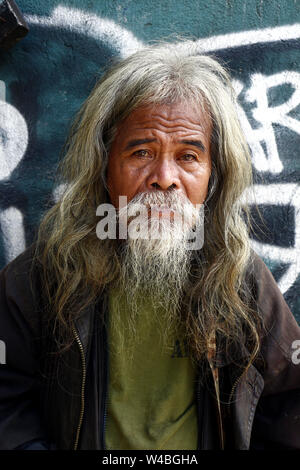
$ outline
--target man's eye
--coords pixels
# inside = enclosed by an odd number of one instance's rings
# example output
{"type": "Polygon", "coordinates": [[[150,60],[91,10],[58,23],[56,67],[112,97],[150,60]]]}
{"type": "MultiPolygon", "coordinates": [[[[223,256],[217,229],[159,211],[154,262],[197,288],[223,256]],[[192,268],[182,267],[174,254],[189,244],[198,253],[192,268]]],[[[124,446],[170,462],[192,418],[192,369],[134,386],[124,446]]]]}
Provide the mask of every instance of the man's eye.
{"type": "Polygon", "coordinates": [[[135,153],[134,151],[132,155],[133,157],[142,158],[150,158],[151,156],[150,152],[147,150],[146,150],[140,149],[142,150],[136,150],[135,153]]]}
{"type": "Polygon", "coordinates": [[[145,150],[138,150],[133,153],[133,155],[141,158],[146,158],[150,156],[150,155],[149,151],[145,150]]]}
{"type": "Polygon", "coordinates": [[[192,161],[196,161],[197,159],[197,157],[195,155],[191,154],[186,154],[182,155],[181,159],[188,162],[192,161]]]}

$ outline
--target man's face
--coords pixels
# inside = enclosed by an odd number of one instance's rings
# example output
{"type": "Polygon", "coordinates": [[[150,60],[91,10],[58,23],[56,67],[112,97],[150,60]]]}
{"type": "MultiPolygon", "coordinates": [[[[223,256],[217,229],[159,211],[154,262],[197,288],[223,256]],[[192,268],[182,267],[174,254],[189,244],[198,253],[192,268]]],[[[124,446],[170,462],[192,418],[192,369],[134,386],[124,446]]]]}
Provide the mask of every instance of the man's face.
{"type": "Polygon", "coordinates": [[[108,165],[107,181],[111,202],[115,207],[119,207],[118,196],[127,196],[127,203],[138,194],[158,190],[165,192],[171,189],[175,190],[179,196],[185,196],[194,205],[203,203],[207,194],[209,180],[211,172],[211,157],[210,150],[211,128],[211,121],[206,111],[184,102],[172,105],[152,105],[142,106],[133,111],[120,125],[110,151],[108,165]]]}
{"type": "Polygon", "coordinates": [[[189,276],[192,251],[189,242],[191,231],[201,219],[197,205],[202,204],[206,198],[211,168],[210,141],[211,135],[211,122],[207,114],[191,104],[178,103],[174,105],[148,105],[137,108],[120,124],[109,154],[107,181],[110,198],[113,205],[119,209],[119,196],[127,196],[127,206],[118,213],[122,222],[122,211],[129,209],[137,203],[151,210],[151,216],[146,210],[139,222],[138,237],[128,235],[127,241],[122,242],[120,283],[132,310],[131,325],[139,309],[138,304],[141,295],[151,299],[153,308],[165,304],[170,326],[180,310],[180,299],[189,276]],[[149,238],[144,236],[145,232],[150,227],[149,238]],[[153,206],[160,209],[152,211],[153,206]]]}

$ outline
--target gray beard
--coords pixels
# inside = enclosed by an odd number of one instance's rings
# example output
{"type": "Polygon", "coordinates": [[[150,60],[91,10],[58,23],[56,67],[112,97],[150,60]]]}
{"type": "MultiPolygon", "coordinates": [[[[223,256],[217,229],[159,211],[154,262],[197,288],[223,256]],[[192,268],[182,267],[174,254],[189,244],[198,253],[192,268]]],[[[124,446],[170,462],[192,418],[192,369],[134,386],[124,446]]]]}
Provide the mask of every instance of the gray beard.
{"type": "Polygon", "coordinates": [[[136,304],[140,296],[150,298],[155,309],[163,307],[176,312],[179,306],[181,297],[189,277],[191,255],[191,251],[187,250],[184,243],[166,244],[165,240],[156,240],[155,246],[147,240],[139,240],[139,239],[125,244],[122,250],[121,261],[121,282],[120,284],[127,295],[127,299],[132,308],[136,309],[136,304]]]}
{"type": "MultiPolygon", "coordinates": [[[[129,312],[127,320],[128,335],[136,341],[135,332],[135,327],[138,314],[145,302],[150,303],[155,319],[159,322],[163,314],[163,325],[165,338],[177,332],[181,322],[181,305],[184,292],[188,284],[192,256],[192,252],[189,248],[188,240],[193,218],[197,216],[193,207],[188,200],[190,214],[185,227],[177,226],[176,222],[169,224],[159,218],[146,220],[144,224],[150,224],[154,230],[160,230],[164,237],[157,239],[129,238],[120,244],[120,276],[118,284],[118,289],[121,296],[125,296],[129,312]]],[[[128,205],[139,203],[148,204],[166,204],[170,207],[176,207],[177,212],[186,211],[187,201],[177,197],[175,192],[167,194],[156,191],[152,193],[145,193],[135,198],[128,205]]]]}

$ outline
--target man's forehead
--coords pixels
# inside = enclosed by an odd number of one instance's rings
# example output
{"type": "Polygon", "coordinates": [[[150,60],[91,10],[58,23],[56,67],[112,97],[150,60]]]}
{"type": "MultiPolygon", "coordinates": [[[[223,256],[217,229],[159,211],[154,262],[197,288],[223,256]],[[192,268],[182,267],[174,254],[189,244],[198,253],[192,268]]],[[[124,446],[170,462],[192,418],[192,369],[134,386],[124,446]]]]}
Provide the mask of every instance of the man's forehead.
{"type": "Polygon", "coordinates": [[[188,130],[192,132],[209,132],[211,129],[211,120],[205,108],[189,103],[183,102],[185,103],[163,104],[151,104],[139,106],[130,113],[120,125],[118,129],[119,131],[124,130],[127,132],[133,131],[138,132],[153,128],[153,127],[164,130],[168,132],[173,132],[183,130],[188,130]]]}

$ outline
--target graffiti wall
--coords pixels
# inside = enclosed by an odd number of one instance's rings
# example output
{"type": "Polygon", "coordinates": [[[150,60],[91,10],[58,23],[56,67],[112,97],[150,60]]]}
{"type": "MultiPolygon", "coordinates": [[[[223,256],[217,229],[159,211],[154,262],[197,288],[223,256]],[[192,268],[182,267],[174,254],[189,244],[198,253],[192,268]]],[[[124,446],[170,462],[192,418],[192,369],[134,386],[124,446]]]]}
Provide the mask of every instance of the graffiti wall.
{"type": "Polygon", "coordinates": [[[257,203],[265,223],[255,216],[257,230],[252,239],[253,246],[270,268],[296,319],[300,324],[300,301],[297,295],[300,285],[300,263],[299,256],[300,234],[300,189],[298,184],[300,171],[300,121],[300,2],[296,0],[178,0],[92,0],[85,2],[77,0],[44,0],[37,2],[30,0],[16,0],[29,28],[27,36],[7,51],[0,52],[0,268],[20,253],[33,239],[42,214],[56,198],[59,190],[54,183],[56,169],[70,121],[109,62],[115,55],[124,57],[150,41],[177,35],[192,38],[197,42],[199,53],[210,53],[222,59],[230,69],[239,98],[239,116],[251,149],[255,182],[254,192],[250,197],[257,203]]]}

